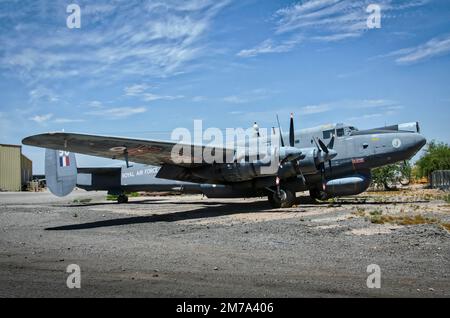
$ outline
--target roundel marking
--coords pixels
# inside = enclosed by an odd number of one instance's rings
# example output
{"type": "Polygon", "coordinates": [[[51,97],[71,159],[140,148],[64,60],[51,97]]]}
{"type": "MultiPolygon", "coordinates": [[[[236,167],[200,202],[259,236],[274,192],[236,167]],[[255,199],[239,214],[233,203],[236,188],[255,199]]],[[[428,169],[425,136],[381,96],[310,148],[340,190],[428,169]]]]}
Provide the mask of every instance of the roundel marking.
{"type": "Polygon", "coordinates": [[[397,138],[395,138],[394,140],[393,138],[392,145],[395,148],[400,148],[402,144],[401,140],[397,138]]]}

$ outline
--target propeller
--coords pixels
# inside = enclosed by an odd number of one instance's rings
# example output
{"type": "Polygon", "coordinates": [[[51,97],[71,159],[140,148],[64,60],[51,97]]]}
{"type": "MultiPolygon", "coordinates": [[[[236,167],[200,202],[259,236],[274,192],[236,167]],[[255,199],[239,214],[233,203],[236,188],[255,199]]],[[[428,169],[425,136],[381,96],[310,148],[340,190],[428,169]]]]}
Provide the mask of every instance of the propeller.
{"type": "Polygon", "coordinates": [[[289,139],[289,147],[285,147],[284,140],[281,132],[281,128],[278,115],[276,116],[277,118],[278,127],[280,132],[280,137],[281,145],[280,150],[279,157],[284,158],[280,161],[276,177],[276,182],[277,194],[280,195],[280,179],[281,181],[280,175],[283,164],[287,162],[291,162],[300,173],[304,183],[305,181],[304,177],[300,169],[298,166],[297,161],[302,154],[302,151],[298,148],[295,147],[295,140],[294,119],[294,115],[292,112],[290,116],[289,139]]]}
{"type": "Polygon", "coordinates": [[[280,136],[281,146],[283,147],[285,146],[283,138],[280,124],[278,114],[276,116],[279,130],[280,136]]]}
{"type": "Polygon", "coordinates": [[[330,175],[332,172],[332,166],[331,159],[335,157],[338,154],[332,149],[334,146],[334,140],[335,138],[333,134],[332,138],[329,143],[327,147],[321,139],[313,137],[313,140],[317,147],[319,152],[318,153],[319,165],[318,167],[320,171],[323,188],[325,188],[325,163],[327,160],[329,165],[330,171],[330,175]]]}
{"type": "Polygon", "coordinates": [[[289,135],[289,139],[290,147],[295,147],[295,137],[294,126],[293,113],[291,113],[290,118],[290,124],[289,135]]]}

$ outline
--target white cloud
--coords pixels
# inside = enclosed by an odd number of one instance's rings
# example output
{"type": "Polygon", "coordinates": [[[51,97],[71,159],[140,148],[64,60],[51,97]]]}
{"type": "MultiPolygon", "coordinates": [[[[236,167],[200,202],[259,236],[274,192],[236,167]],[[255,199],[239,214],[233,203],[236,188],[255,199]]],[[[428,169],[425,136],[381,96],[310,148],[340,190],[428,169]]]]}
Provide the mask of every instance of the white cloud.
{"type": "Polygon", "coordinates": [[[329,104],[321,104],[317,105],[308,105],[300,108],[300,114],[305,115],[307,115],[321,113],[329,111],[331,109],[329,104]]]}
{"type": "Polygon", "coordinates": [[[71,123],[75,123],[84,122],[84,120],[82,119],[63,118],[57,118],[52,121],[55,123],[60,124],[71,123]]]}
{"type": "Polygon", "coordinates": [[[252,57],[261,54],[274,53],[278,53],[287,52],[293,49],[296,45],[300,43],[302,39],[298,36],[297,38],[284,41],[279,43],[275,43],[272,39],[268,39],[264,41],[260,44],[253,48],[249,49],[245,49],[238,52],[237,56],[244,57],[252,57]]]}
{"type": "Polygon", "coordinates": [[[35,115],[35,116],[30,118],[30,120],[35,121],[37,123],[42,124],[46,122],[52,118],[53,116],[53,114],[49,113],[50,114],[40,115],[35,115]]]}
{"type": "MultiPolygon", "coordinates": [[[[295,48],[299,43],[309,40],[324,42],[336,42],[359,37],[368,29],[367,24],[367,19],[370,15],[366,11],[368,5],[375,2],[368,0],[357,1],[351,0],[306,0],[282,8],[276,11],[273,17],[275,21],[275,31],[273,35],[259,44],[252,48],[241,50],[237,55],[241,57],[251,57],[259,54],[288,52],[295,48]]],[[[382,19],[393,18],[401,16],[393,13],[403,10],[411,9],[425,5],[430,0],[423,0],[411,1],[404,3],[391,0],[378,0],[375,3],[381,6],[382,19]]]]}
{"type": "Polygon", "coordinates": [[[126,96],[135,96],[140,95],[150,88],[151,86],[147,84],[136,84],[129,86],[125,87],[124,91],[126,96]]]}
{"type": "Polygon", "coordinates": [[[92,101],[87,104],[91,107],[96,108],[101,108],[103,107],[103,103],[99,101],[92,101]]]}
{"type": "Polygon", "coordinates": [[[206,49],[205,41],[213,18],[228,4],[228,0],[189,0],[182,3],[169,1],[158,1],[137,6],[128,2],[120,2],[98,1],[94,4],[86,4],[83,8],[82,14],[89,15],[82,20],[81,31],[65,29],[61,15],[60,6],[46,6],[46,10],[42,12],[42,6],[36,3],[24,5],[18,1],[8,6],[8,22],[0,38],[1,53],[0,58],[0,68],[8,70],[14,75],[33,83],[40,83],[44,80],[64,79],[77,77],[93,80],[100,78],[106,81],[114,81],[130,75],[151,77],[165,77],[188,71],[192,63],[211,51],[206,49]],[[36,16],[36,12],[40,12],[36,19],[28,19],[29,16],[36,16]]]}
{"type": "Polygon", "coordinates": [[[242,93],[238,95],[233,95],[227,96],[222,98],[222,101],[229,103],[238,104],[248,103],[266,99],[271,96],[277,92],[273,90],[269,90],[261,88],[257,88],[257,89],[250,90],[242,93]]]}
{"type": "Polygon", "coordinates": [[[184,96],[182,95],[159,95],[151,93],[145,93],[147,94],[143,94],[143,100],[147,101],[166,100],[174,100],[184,98],[184,96]]]}
{"type": "Polygon", "coordinates": [[[153,87],[147,84],[135,84],[124,88],[124,91],[126,96],[132,96],[139,97],[143,100],[145,101],[168,100],[174,100],[184,98],[184,96],[182,95],[162,95],[148,92],[148,90],[153,87]]]}
{"type": "Polygon", "coordinates": [[[44,101],[49,102],[56,102],[60,99],[59,98],[53,91],[45,87],[41,86],[39,86],[29,92],[30,102],[44,101]]]}
{"type": "Polygon", "coordinates": [[[450,53],[450,35],[440,37],[436,37],[430,40],[423,44],[413,47],[403,49],[392,52],[384,56],[397,56],[396,63],[401,64],[411,64],[420,62],[428,59],[433,57],[445,55],[450,53]]]}
{"type": "Polygon", "coordinates": [[[102,117],[108,119],[119,119],[128,117],[137,114],[143,113],[147,111],[148,110],[144,107],[116,107],[112,108],[104,109],[96,111],[92,111],[85,113],[88,115],[102,117]]]}

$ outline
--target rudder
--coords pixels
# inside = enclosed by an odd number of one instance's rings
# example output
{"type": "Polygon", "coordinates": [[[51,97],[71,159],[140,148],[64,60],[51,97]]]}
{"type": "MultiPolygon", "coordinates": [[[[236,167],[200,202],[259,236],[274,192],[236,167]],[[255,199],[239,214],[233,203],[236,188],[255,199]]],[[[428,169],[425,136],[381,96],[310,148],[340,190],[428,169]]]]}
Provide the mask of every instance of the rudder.
{"type": "Polygon", "coordinates": [[[72,192],[76,185],[77,179],[77,171],[75,154],[70,152],[48,149],[46,149],[45,156],[45,173],[47,186],[51,193],[59,197],[65,196],[72,192]]]}

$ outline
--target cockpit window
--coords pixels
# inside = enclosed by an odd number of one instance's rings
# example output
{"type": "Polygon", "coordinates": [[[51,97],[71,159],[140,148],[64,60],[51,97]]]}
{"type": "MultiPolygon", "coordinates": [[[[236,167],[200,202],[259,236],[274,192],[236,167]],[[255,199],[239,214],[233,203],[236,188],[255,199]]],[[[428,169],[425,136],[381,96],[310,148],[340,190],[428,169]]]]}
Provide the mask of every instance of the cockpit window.
{"type": "Polygon", "coordinates": [[[329,130],[323,131],[323,139],[330,139],[331,137],[331,136],[335,134],[335,130],[333,129],[334,130],[329,130]]]}
{"type": "Polygon", "coordinates": [[[356,131],[359,129],[354,128],[356,127],[351,126],[348,128],[352,131],[356,131]]]}
{"type": "Polygon", "coordinates": [[[337,130],[337,137],[343,137],[344,135],[344,129],[342,128],[338,129],[337,130]]]}

